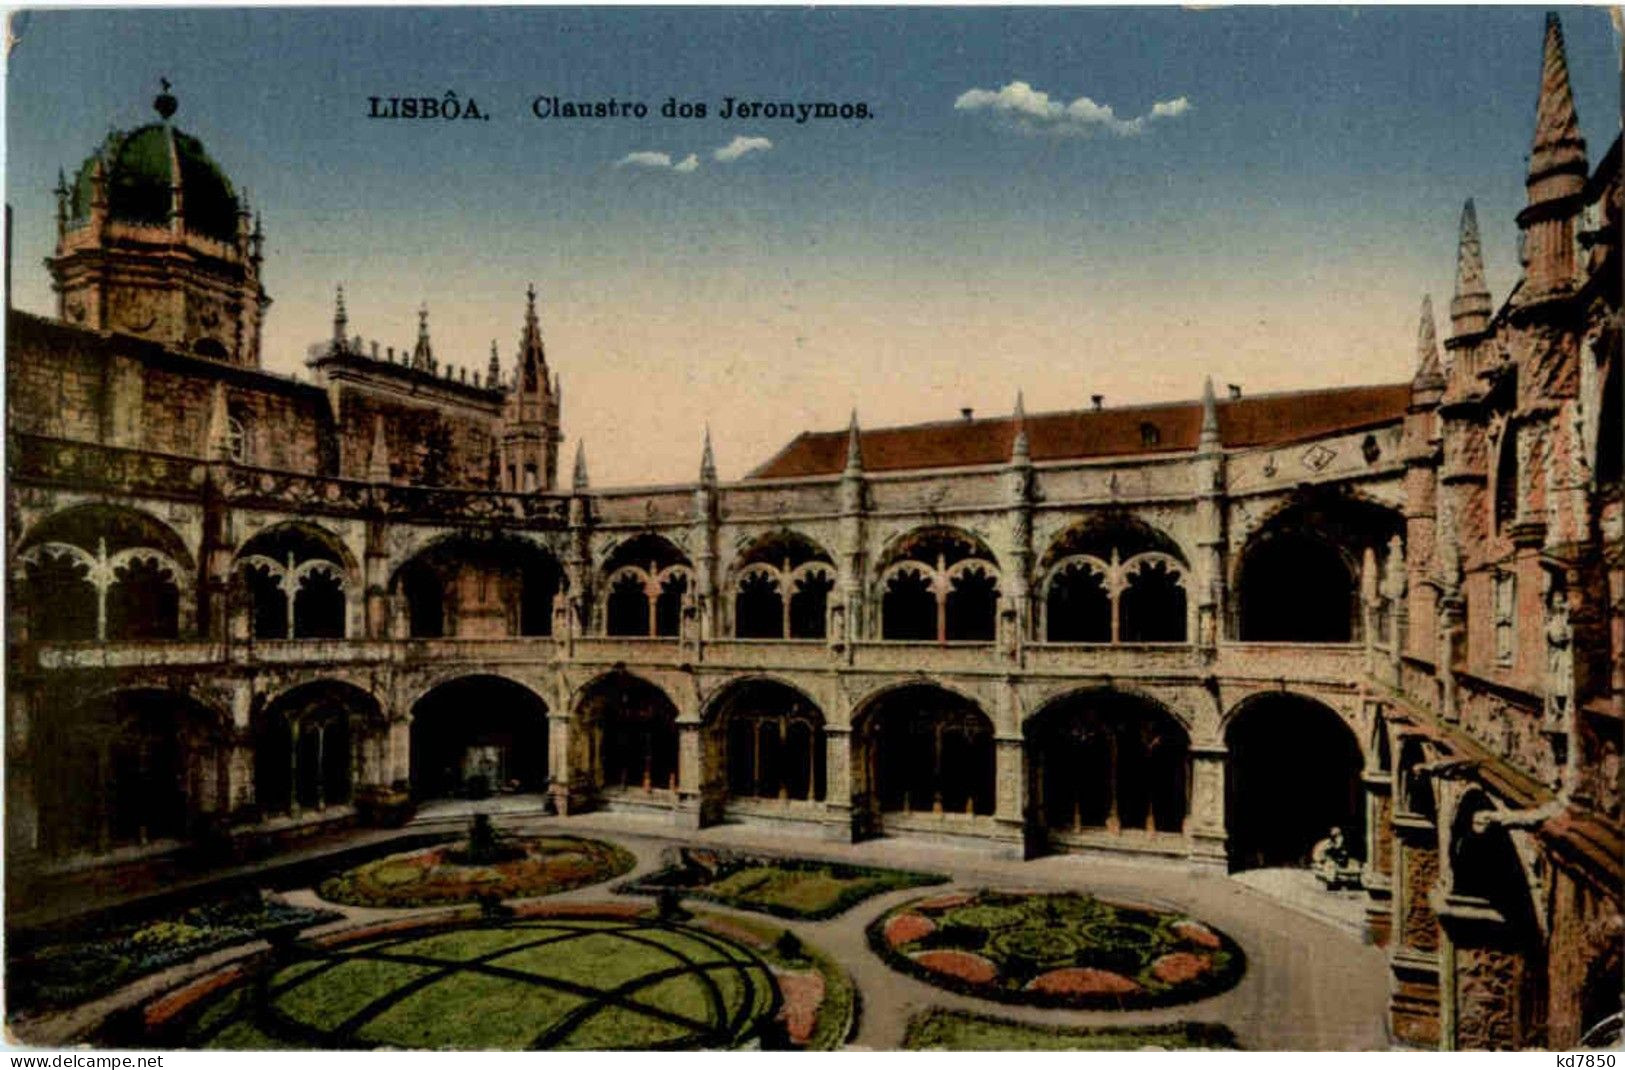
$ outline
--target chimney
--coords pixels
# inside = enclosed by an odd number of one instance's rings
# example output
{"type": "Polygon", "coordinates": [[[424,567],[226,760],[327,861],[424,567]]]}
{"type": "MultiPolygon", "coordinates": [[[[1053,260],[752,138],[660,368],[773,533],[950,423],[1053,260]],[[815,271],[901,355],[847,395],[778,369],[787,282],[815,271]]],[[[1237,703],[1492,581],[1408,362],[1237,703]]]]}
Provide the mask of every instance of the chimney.
{"type": "Polygon", "coordinates": [[[1242,394],[1242,389],[1240,385],[1235,383],[1229,383],[1227,386],[1228,396],[1230,400],[1237,400],[1241,398],[1242,394]]]}
{"type": "Polygon", "coordinates": [[[1099,411],[1103,408],[1104,398],[1104,394],[1093,394],[1091,397],[1093,411],[1099,411]]]}
{"type": "Polygon", "coordinates": [[[394,347],[391,346],[386,348],[388,362],[393,364],[395,361],[395,354],[394,347]]]}
{"type": "Polygon", "coordinates": [[[370,344],[370,355],[372,360],[377,361],[379,358],[379,343],[373,340],[370,344]]]}
{"type": "Polygon", "coordinates": [[[974,410],[970,407],[961,407],[960,412],[961,416],[964,420],[969,421],[973,419],[974,410]]]}

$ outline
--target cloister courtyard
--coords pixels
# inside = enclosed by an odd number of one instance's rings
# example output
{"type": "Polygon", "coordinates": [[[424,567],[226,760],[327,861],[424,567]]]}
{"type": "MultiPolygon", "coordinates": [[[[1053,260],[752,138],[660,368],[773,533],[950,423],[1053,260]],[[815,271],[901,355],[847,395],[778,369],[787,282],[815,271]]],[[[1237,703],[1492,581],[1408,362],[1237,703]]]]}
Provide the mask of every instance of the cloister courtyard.
{"type": "Polygon", "coordinates": [[[1361,940],[1358,897],[1324,891],[1303,870],[1193,871],[1184,861],[1064,853],[1018,862],[987,848],[888,836],[850,845],[743,823],[679,831],[666,818],[625,813],[548,816],[539,795],[429,803],[404,828],[327,832],[268,862],[154,875],[66,912],[60,899],[14,921],[7,966],[9,1026],[17,1040],[42,1045],[89,1043],[174,1048],[470,1048],[1069,1049],[1210,1048],[1341,1050],[1387,1048],[1385,955],[1361,940]]]}

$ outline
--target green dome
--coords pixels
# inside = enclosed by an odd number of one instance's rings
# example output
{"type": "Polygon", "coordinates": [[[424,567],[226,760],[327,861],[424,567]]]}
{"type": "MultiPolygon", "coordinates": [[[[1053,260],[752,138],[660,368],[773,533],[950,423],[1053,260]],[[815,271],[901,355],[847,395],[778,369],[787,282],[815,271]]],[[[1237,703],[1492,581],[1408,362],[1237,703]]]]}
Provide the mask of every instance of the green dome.
{"type": "Polygon", "coordinates": [[[196,139],[165,124],[150,124],[125,133],[111,133],[99,152],[86,160],[77,173],[72,192],[71,217],[77,220],[89,217],[96,159],[105,160],[109,219],[117,221],[153,225],[167,225],[170,212],[174,162],[179,161],[185,229],[226,243],[236,240],[239,202],[230,182],[196,139]]]}

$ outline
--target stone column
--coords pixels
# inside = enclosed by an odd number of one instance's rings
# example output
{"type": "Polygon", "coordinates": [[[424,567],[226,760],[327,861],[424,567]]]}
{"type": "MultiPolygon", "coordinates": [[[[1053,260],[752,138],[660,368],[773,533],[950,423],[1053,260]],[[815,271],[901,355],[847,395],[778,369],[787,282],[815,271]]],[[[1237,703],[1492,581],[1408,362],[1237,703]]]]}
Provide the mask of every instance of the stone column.
{"type": "Polygon", "coordinates": [[[398,716],[391,720],[388,727],[388,760],[389,778],[392,785],[396,783],[411,783],[411,723],[408,717],[398,716]]]}
{"type": "Polygon", "coordinates": [[[1225,813],[1225,784],[1227,749],[1220,741],[1192,745],[1190,752],[1191,766],[1190,809],[1185,824],[1188,846],[1187,860],[1193,867],[1224,872],[1228,864],[1225,813]]]}
{"type": "Polygon", "coordinates": [[[1526,1016],[1520,1000],[1525,973],[1530,967],[1506,918],[1486,900],[1452,894],[1435,896],[1435,905],[1443,933],[1440,952],[1440,975],[1445,981],[1442,992],[1440,1049],[1445,1050],[1515,1050],[1540,1042],[1541,1038],[1523,1036],[1520,1026],[1526,1016]]]}
{"type": "Polygon", "coordinates": [[[1393,920],[1393,856],[1395,851],[1393,830],[1392,773],[1368,768],[1362,775],[1366,805],[1366,861],[1362,873],[1362,884],[1367,894],[1366,913],[1366,939],[1378,948],[1390,945],[1393,920]]]}
{"type": "Polygon", "coordinates": [[[393,612],[388,588],[389,580],[389,563],[384,525],[378,522],[369,522],[367,526],[365,555],[363,567],[365,636],[370,639],[386,639],[390,637],[393,612]]]}
{"type": "Polygon", "coordinates": [[[1393,823],[1398,850],[1393,899],[1393,923],[1398,929],[1392,937],[1390,1003],[1390,1032],[1400,1044],[1422,1049],[1437,1049],[1441,1039],[1440,935],[1438,921],[1429,898],[1439,874],[1437,835],[1433,822],[1423,816],[1396,812],[1393,823]]]}
{"type": "Polygon", "coordinates": [[[568,712],[548,714],[549,791],[559,814],[564,815],[582,812],[590,808],[592,793],[592,774],[585,738],[577,738],[580,727],[568,712]]]}
{"type": "Polygon", "coordinates": [[[696,829],[703,824],[702,764],[702,727],[698,720],[679,720],[677,724],[678,734],[678,781],[675,823],[679,828],[696,829]]]}
{"type": "Polygon", "coordinates": [[[826,789],[825,800],[827,831],[830,838],[840,842],[854,842],[859,838],[858,819],[855,809],[854,787],[851,776],[852,732],[847,725],[826,724],[824,731],[824,742],[826,758],[826,789]]]}
{"type": "Polygon", "coordinates": [[[1027,757],[1024,736],[1017,734],[999,734],[995,739],[995,808],[996,836],[1002,845],[1001,853],[1017,859],[1024,857],[1026,840],[1027,757]]]}

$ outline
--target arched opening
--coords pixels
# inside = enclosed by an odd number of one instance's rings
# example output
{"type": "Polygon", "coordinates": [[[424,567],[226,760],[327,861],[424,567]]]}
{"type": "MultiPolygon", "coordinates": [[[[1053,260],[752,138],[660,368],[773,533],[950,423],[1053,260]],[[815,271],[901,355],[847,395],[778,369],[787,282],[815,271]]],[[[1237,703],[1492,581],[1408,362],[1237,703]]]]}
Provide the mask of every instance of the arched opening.
{"type": "Polygon", "coordinates": [[[293,814],[349,804],[358,783],[382,779],[380,748],[387,730],[379,705],[371,695],[352,685],[326,680],[296,687],[271,702],[255,719],[256,801],[262,815],[293,814]]]}
{"type": "Polygon", "coordinates": [[[411,732],[412,780],[414,794],[420,798],[482,798],[495,793],[540,792],[548,783],[548,708],[532,690],[511,680],[491,675],[472,675],[449,680],[428,692],[413,706],[411,732]]]}
{"type": "Polygon", "coordinates": [[[677,708],[660,688],[628,673],[615,672],[590,685],[578,707],[578,717],[590,740],[591,762],[599,792],[609,795],[675,790],[679,784],[677,708]]]}
{"type": "Polygon", "coordinates": [[[753,571],[744,575],[739,582],[735,598],[735,636],[744,639],[784,638],[785,604],[780,591],[779,580],[776,573],[765,571],[753,571]]]}
{"type": "Polygon", "coordinates": [[[430,546],[401,567],[394,582],[407,605],[407,621],[413,638],[497,638],[551,635],[553,598],[565,587],[564,572],[550,552],[527,540],[511,536],[455,536],[430,546]]]}
{"type": "Polygon", "coordinates": [[[158,520],[133,509],[98,504],[74,507],[47,518],[30,530],[18,553],[19,596],[29,635],[42,639],[83,640],[177,639],[191,615],[183,597],[192,590],[192,558],[177,535],[158,520]]]}
{"type": "Polygon", "coordinates": [[[1033,785],[1033,805],[1054,841],[1064,842],[1068,835],[1098,830],[1110,833],[1182,833],[1188,808],[1189,742],[1187,733],[1174,716],[1147,699],[1117,692],[1097,691],[1072,694],[1055,702],[1031,720],[1027,728],[1033,785]]]}
{"type": "Polygon", "coordinates": [[[966,532],[944,526],[916,530],[898,539],[882,559],[879,576],[882,638],[891,640],[938,641],[991,641],[996,634],[999,588],[997,563],[985,543],[966,532]]]}
{"type": "Polygon", "coordinates": [[[882,599],[882,637],[887,640],[902,640],[927,641],[937,638],[937,602],[930,578],[923,568],[906,567],[893,573],[885,583],[882,599]]]}
{"type": "Polygon", "coordinates": [[[1606,494],[1618,498],[1622,481],[1622,468],[1625,464],[1625,423],[1622,419],[1622,408],[1625,404],[1625,385],[1622,381],[1621,367],[1623,361],[1616,341],[1614,355],[1605,378],[1601,397],[1597,428],[1596,456],[1593,471],[1598,488],[1606,494]]]}
{"type": "Polygon", "coordinates": [[[731,686],[714,702],[706,740],[725,775],[729,799],[756,799],[814,801],[824,798],[825,780],[823,717],[817,706],[798,690],[772,680],[746,680],[731,686]]]}
{"type": "Polygon", "coordinates": [[[912,685],[882,694],[864,714],[859,729],[859,756],[865,763],[863,781],[868,785],[867,806],[884,827],[889,815],[931,814],[992,815],[995,803],[995,759],[992,723],[973,702],[944,689],[929,685],[912,685]]]}
{"type": "Polygon", "coordinates": [[[1248,541],[1241,554],[1237,570],[1237,637],[1243,641],[1346,643],[1361,639],[1360,580],[1358,565],[1368,549],[1381,561],[1391,540],[1401,535],[1402,519],[1392,509],[1333,494],[1317,494],[1301,499],[1274,516],[1248,541]]]}
{"type": "Polygon", "coordinates": [[[343,546],[335,536],[313,524],[280,524],[250,538],[238,553],[237,562],[249,599],[249,615],[255,639],[342,638],[346,633],[348,576],[353,572],[343,546]]]}
{"type": "Polygon", "coordinates": [[[218,808],[217,717],[188,696],[166,691],[135,690],[111,693],[63,716],[46,719],[39,727],[39,745],[35,784],[39,795],[41,849],[50,856],[104,851],[189,836],[195,814],[218,808]]]}
{"type": "Polygon", "coordinates": [[[1365,809],[1361,777],[1364,761],[1355,734],[1333,710],[1316,701],[1280,691],[1248,699],[1227,728],[1227,828],[1231,870],[1307,866],[1314,845],[1328,836],[1333,827],[1343,829],[1343,842],[1354,856],[1363,859],[1365,847],[1365,809]]]}
{"type": "Polygon", "coordinates": [[[1039,562],[1040,573],[1045,576],[1043,634],[1049,642],[1185,642],[1187,635],[1186,598],[1186,567],[1180,547],[1169,535],[1132,516],[1116,512],[1092,518],[1067,529],[1049,545],[1039,562]]]}
{"type": "Polygon", "coordinates": [[[1489,1011],[1464,1015],[1462,1046],[1483,1050],[1509,1050],[1541,1045],[1544,1039],[1547,976],[1545,944],[1527,876],[1505,826],[1486,820],[1495,809],[1484,792],[1474,789],[1461,800],[1450,829],[1449,852],[1451,883],[1443,917],[1453,926],[1458,962],[1458,992],[1461,1005],[1489,1011]]]}
{"type": "Polygon", "coordinates": [[[1184,642],[1187,632],[1187,602],[1183,571],[1170,559],[1142,557],[1124,567],[1125,582],[1119,597],[1120,639],[1126,643],[1184,642]]]}
{"type": "Polygon", "coordinates": [[[734,590],[734,633],[737,638],[816,639],[825,637],[827,596],[834,585],[834,567],[828,554],[817,544],[796,532],[780,531],[757,538],[739,555],[734,590]]]}
{"type": "Polygon", "coordinates": [[[1498,447],[1493,500],[1493,516],[1496,532],[1502,532],[1516,518],[1518,502],[1519,460],[1517,445],[1517,428],[1509,423],[1503,427],[1498,447]]]}
{"type": "Polygon", "coordinates": [[[605,601],[602,608],[606,635],[630,637],[675,637],[680,635],[684,602],[692,583],[692,570],[688,559],[673,543],[658,534],[642,533],[617,546],[605,564],[605,601]]]}

